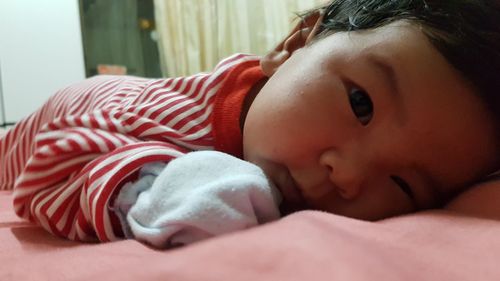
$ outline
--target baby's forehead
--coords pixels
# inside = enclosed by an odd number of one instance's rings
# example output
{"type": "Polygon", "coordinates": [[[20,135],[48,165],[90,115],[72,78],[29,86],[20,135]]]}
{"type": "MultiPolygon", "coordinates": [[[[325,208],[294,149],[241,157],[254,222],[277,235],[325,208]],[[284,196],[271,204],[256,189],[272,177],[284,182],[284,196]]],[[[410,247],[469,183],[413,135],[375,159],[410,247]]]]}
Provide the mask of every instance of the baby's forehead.
{"type": "MultiPolygon", "coordinates": [[[[396,65],[407,64],[412,66],[420,64],[427,65],[427,61],[439,56],[441,62],[448,64],[446,60],[440,52],[432,43],[419,25],[405,20],[400,20],[375,28],[360,30],[335,32],[316,39],[312,45],[321,44],[325,44],[322,49],[330,53],[332,59],[349,61],[353,63],[369,60],[375,58],[379,61],[387,61],[387,63],[396,65]]],[[[433,72],[434,68],[428,67],[427,71],[433,72]]],[[[400,69],[396,66],[394,70],[398,71],[400,69]]]]}
{"type": "Polygon", "coordinates": [[[353,44],[358,46],[367,50],[376,49],[388,49],[392,51],[419,48],[433,47],[430,43],[427,36],[423,33],[421,28],[417,25],[407,21],[397,21],[374,29],[360,30],[348,32],[348,40],[351,40],[353,44]]]}
{"type": "Polygon", "coordinates": [[[362,51],[363,53],[372,52],[379,52],[381,51],[390,52],[394,55],[402,51],[410,51],[413,49],[434,47],[429,40],[419,24],[406,20],[399,20],[374,28],[349,31],[339,31],[320,34],[311,43],[317,43],[331,37],[344,41],[351,46],[351,52],[357,52],[362,51]]]}

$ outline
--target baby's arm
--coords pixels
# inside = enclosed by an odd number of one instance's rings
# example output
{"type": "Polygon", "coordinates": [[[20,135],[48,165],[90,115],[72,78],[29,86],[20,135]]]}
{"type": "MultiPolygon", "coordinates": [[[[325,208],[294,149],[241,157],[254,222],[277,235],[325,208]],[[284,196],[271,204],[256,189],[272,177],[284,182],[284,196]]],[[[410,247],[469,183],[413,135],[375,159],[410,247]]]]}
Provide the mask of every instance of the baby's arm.
{"type": "Polygon", "coordinates": [[[445,209],[453,211],[462,214],[476,217],[500,220],[500,179],[496,179],[480,183],[473,186],[455,198],[445,206],[445,209]]]}
{"type": "Polygon", "coordinates": [[[247,228],[279,218],[279,195],[275,189],[259,167],[224,153],[212,151],[191,152],[166,164],[145,167],[145,173],[139,181],[122,189],[115,203],[115,211],[130,230],[125,231],[129,238],[134,238],[159,248],[166,248],[174,246],[188,244],[211,237],[247,228]]]}

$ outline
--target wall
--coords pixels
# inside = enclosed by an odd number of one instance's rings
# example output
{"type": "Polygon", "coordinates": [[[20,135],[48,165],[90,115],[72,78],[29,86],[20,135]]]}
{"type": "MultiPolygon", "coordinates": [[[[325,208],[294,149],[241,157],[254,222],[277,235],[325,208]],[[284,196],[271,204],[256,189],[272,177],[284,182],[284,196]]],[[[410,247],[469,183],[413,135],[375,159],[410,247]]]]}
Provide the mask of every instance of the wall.
{"type": "Polygon", "coordinates": [[[5,123],[5,119],[4,117],[5,113],[4,113],[3,96],[3,89],[2,85],[1,66],[1,60],[0,63],[0,126],[1,126],[5,123]]]}
{"type": "Polygon", "coordinates": [[[82,46],[78,0],[12,0],[8,1],[0,0],[0,55],[1,83],[5,106],[6,122],[13,122],[17,121],[39,107],[49,96],[62,87],[85,78],[85,72],[82,46]]]}

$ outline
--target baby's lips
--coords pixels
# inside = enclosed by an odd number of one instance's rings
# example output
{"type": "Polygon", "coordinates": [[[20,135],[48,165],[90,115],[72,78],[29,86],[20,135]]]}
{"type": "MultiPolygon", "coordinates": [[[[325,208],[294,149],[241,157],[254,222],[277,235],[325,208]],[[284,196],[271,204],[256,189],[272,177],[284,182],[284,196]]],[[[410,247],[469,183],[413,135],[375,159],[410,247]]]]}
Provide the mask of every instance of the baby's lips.
{"type": "Polygon", "coordinates": [[[283,199],[280,209],[282,208],[288,210],[286,213],[307,209],[306,201],[302,195],[296,184],[291,177],[287,177],[281,184],[277,185],[279,190],[280,190],[282,195],[283,199]]]}

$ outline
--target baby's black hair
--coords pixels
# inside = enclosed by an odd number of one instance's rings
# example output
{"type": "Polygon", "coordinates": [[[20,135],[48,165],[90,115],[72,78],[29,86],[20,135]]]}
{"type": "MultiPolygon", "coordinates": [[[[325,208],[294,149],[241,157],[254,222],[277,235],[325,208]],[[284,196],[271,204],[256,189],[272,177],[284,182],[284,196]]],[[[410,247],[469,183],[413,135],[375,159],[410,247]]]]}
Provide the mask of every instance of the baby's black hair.
{"type": "Polygon", "coordinates": [[[334,0],[319,9],[324,15],[315,38],[319,39],[336,32],[361,30],[377,28],[399,20],[404,20],[417,24],[435,47],[447,60],[456,69],[469,81],[500,123],[500,0],[334,0]]]}

